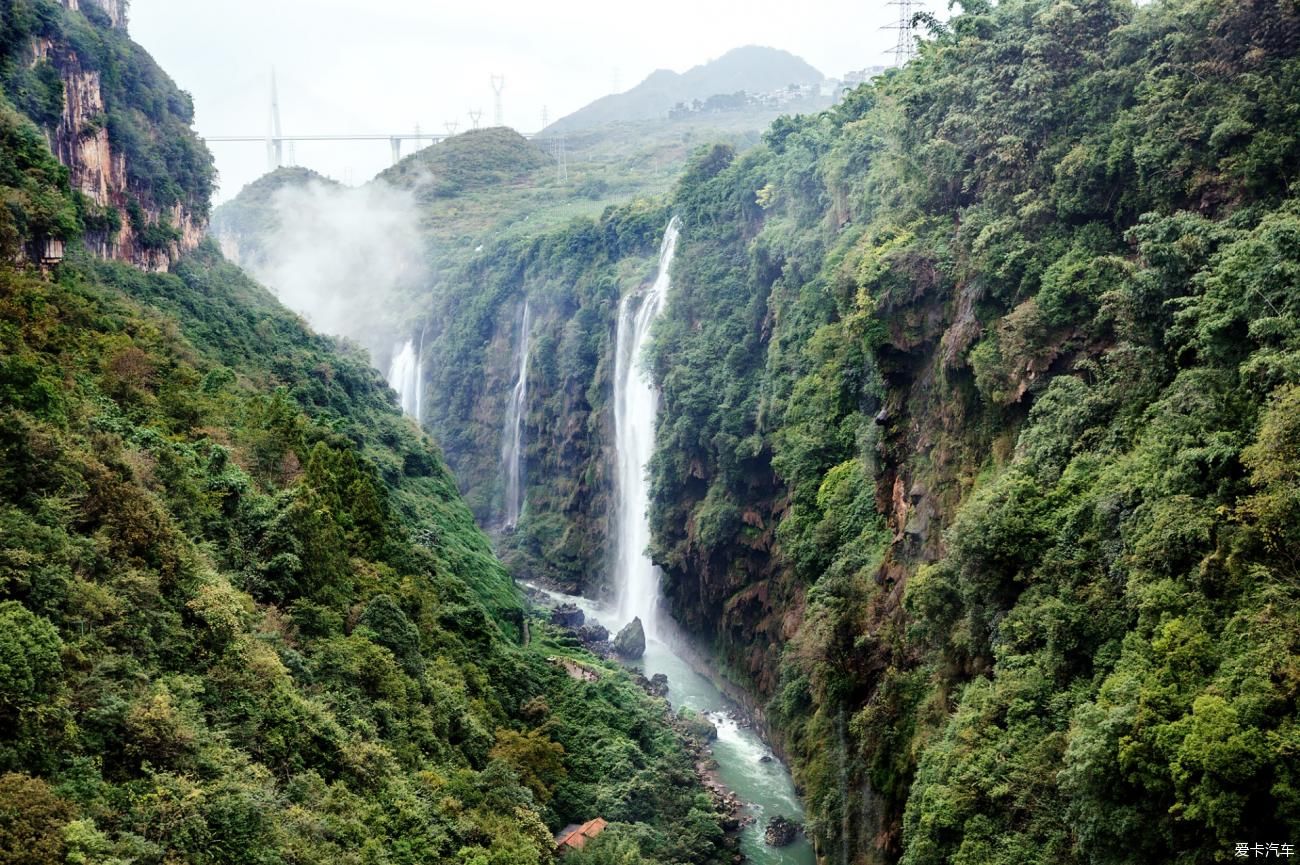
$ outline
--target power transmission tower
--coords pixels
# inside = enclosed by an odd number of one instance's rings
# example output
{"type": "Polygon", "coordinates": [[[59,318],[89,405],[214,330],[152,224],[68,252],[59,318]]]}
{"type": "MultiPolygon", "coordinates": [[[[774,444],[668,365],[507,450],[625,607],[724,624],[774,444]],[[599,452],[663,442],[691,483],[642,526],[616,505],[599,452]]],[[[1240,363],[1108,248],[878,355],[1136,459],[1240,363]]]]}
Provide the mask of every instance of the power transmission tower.
{"type": "Polygon", "coordinates": [[[549,112],[547,106],[543,106],[541,114],[541,129],[544,130],[549,124],[549,112]]]}
{"type": "Polygon", "coordinates": [[[898,40],[893,51],[895,65],[901,67],[914,57],[916,53],[915,26],[915,15],[924,8],[924,4],[918,0],[888,0],[887,5],[898,7],[899,13],[897,24],[887,25],[884,29],[893,29],[898,31],[898,40]]]}
{"type": "Polygon", "coordinates": [[[445,121],[444,126],[447,132],[448,137],[451,137],[455,135],[458,128],[458,121],[445,121]]]}
{"type": "Polygon", "coordinates": [[[269,125],[267,143],[268,171],[274,171],[283,165],[283,140],[276,73],[274,67],[271,67],[271,95],[269,125]]]}
{"type": "Polygon", "coordinates": [[[562,184],[568,182],[567,157],[567,141],[565,136],[562,132],[560,135],[552,139],[551,150],[556,162],[557,177],[557,181],[562,184]]]}
{"type": "Polygon", "coordinates": [[[480,120],[483,113],[482,109],[477,109],[475,110],[470,110],[468,114],[471,120],[473,130],[478,130],[480,125],[480,120]]]}
{"type": "Polygon", "coordinates": [[[495,100],[494,109],[494,125],[500,127],[505,125],[504,118],[502,95],[505,84],[505,79],[503,75],[493,74],[491,77],[491,83],[494,93],[495,100]]]}

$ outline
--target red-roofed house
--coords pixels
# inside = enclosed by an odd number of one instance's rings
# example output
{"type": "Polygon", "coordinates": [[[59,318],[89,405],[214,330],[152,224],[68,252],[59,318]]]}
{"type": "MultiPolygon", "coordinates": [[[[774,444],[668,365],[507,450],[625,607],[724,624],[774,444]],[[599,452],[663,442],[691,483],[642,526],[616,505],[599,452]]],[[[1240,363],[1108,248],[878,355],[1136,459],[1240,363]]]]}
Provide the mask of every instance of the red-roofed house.
{"type": "Polygon", "coordinates": [[[571,850],[581,850],[587,842],[601,833],[609,825],[603,818],[597,818],[580,825],[574,824],[567,827],[556,836],[557,852],[563,854],[571,850]]]}

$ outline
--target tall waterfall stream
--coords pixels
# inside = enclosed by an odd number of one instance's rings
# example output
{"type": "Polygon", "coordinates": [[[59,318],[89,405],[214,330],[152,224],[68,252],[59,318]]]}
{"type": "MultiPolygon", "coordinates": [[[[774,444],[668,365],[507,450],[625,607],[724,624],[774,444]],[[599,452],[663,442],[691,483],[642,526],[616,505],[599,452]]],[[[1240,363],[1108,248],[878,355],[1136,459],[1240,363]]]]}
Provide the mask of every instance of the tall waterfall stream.
{"type": "Polygon", "coordinates": [[[741,850],[750,862],[765,865],[809,865],[816,860],[810,844],[802,836],[793,844],[783,848],[767,847],[763,837],[767,820],[775,814],[802,821],[802,807],[787,769],[753,729],[734,720],[735,705],[675,649],[671,621],[659,621],[659,572],[646,554],[650,540],[648,463],[653,452],[658,395],[641,361],[654,322],[666,304],[671,284],[670,271],[679,236],[679,224],[675,218],[667,227],[662,245],[657,279],[642,295],[625,297],[619,308],[614,389],[617,515],[616,520],[616,609],[607,609],[589,600],[551,593],[556,599],[578,604],[592,619],[603,620],[613,631],[639,616],[647,634],[647,650],[638,665],[648,677],[660,672],[668,676],[669,700],[674,708],[687,707],[711,720],[719,734],[712,747],[719,779],[744,802],[747,813],[756,819],[741,832],[741,850]]]}

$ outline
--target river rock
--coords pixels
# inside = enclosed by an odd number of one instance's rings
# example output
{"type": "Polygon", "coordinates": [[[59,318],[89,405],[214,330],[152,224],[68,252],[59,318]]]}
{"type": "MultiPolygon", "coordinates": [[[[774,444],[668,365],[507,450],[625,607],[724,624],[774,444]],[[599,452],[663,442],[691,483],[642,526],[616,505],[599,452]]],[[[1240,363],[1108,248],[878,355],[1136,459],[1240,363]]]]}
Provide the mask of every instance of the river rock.
{"type": "Polygon", "coordinates": [[[597,623],[593,623],[584,625],[576,630],[577,635],[582,642],[588,644],[599,643],[603,643],[609,640],[610,635],[607,628],[597,623]]]}
{"type": "Polygon", "coordinates": [[[583,625],[585,618],[584,612],[572,603],[565,603],[554,608],[551,613],[551,621],[556,625],[567,628],[575,629],[583,625]]]}
{"type": "Polygon", "coordinates": [[[646,689],[650,695],[658,697],[667,697],[669,691],[668,678],[665,674],[660,673],[656,673],[649,679],[646,689]]]}
{"type": "Polygon", "coordinates": [[[620,656],[626,659],[638,659],[643,656],[646,645],[644,629],[640,618],[636,617],[618,633],[613,643],[613,649],[620,656]]]}
{"type": "Polygon", "coordinates": [[[800,824],[781,815],[776,815],[769,820],[764,833],[765,841],[770,847],[785,847],[792,843],[803,828],[800,824]]]}
{"type": "Polygon", "coordinates": [[[705,743],[715,740],[718,734],[716,726],[706,717],[698,714],[683,706],[678,713],[678,720],[683,731],[690,737],[697,741],[705,743]]]}

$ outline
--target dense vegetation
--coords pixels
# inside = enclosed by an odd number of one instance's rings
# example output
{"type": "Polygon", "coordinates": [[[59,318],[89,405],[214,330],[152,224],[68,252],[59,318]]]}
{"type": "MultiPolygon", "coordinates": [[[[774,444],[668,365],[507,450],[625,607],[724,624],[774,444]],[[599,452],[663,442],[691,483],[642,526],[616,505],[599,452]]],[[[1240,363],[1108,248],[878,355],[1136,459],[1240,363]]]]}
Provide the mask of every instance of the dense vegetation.
{"type": "Polygon", "coordinates": [[[468,865],[522,865],[552,861],[554,829],[599,815],[613,822],[606,842],[632,863],[709,863],[724,856],[719,822],[659,701],[651,700],[618,668],[597,662],[534,619],[523,640],[528,613],[428,438],[401,416],[380,377],[354,348],[315,334],[207,245],[163,275],[96,261],[76,247],[52,273],[18,263],[17,251],[42,234],[76,237],[76,200],[35,125],[7,107],[0,115],[0,179],[6,259],[0,266],[0,861],[18,863],[464,863],[468,865]],[[558,655],[588,666],[597,680],[575,679],[553,660],[558,655]]]}
{"type": "Polygon", "coordinates": [[[1296,659],[1300,644],[1295,531],[1300,471],[1300,204],[1292,193],[1300,158],[1300,8],[1287,0],[1166,0],[1138,8],[1122,0],[975,0],[924,43],[920,57],[824,114],[775,123],[762,147],[739,157],[724,147],[699,154],[673,200],[684,225],[675,294],[658,337],[654,365],[665,394],[654,473],[656,542],[677,616],[716,641],[731,668],[766,692],[807,794],[821,852],[835,862],[965,863],[1214,861],[1232,857],[1236,841],[1293,838],[1300,821],[1296,659]]]}
{"type": "MultiPolygon", "coordinates": [[[[818,849],[832,862],[1201,862],[1229,856],[1236,841],[1292,837],[1297,824],[1295,519],[1296,293],[1300,12],[1290,0],[1165,0],[1138,8],[1125,0],[972,0],[947,26],[934,25],[919,58],[819,115],[778,120],[758,148],[706,147],[690,162],[667,207],[640,203],[539,235],[519,224],[440,280],[428,333],[429,418],[482,519],[496,514],[499,442],[520,302],[527,296],[539,321],[527,432],[529,499],[518,533],[502,542],[520,572],[591,590],[603,568],[610,353],[617,297],[648,279],[655,236],[671,210],[685,225],[670,304],[652,358],[664,400],[654,467],[656,552],[675,617],[714,644],[725,667],[761,694],[807,795],[818,849]]],[[[449,213],[430,201],[433,224],[449,213]]]]}
{"type": "Polygon", "coordinates": [[[0,256],[12,260],[20,256],[39,261],[46,241],[53,240],[65,241],[76,236],[81,229],[83,201],[71,193],[67,170],[54,158],[37,128],[0,96],[0,184],[5,192],[0,215],[0,256]]]}

